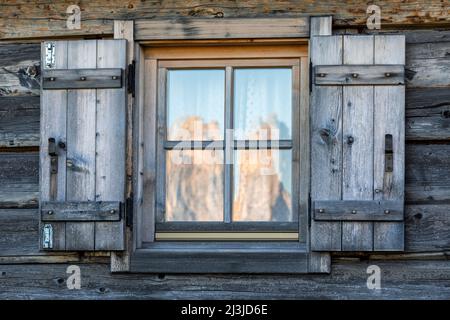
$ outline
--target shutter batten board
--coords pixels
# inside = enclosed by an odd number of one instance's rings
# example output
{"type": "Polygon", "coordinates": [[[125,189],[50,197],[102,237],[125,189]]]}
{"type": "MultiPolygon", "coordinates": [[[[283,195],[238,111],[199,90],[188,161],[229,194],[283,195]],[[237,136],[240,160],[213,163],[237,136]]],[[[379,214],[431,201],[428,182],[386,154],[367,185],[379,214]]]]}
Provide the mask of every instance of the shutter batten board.
{"type": "MultiPolygon", "coordinates": [[[[108,250],[124,250],[123,219],[118,211],[113,221],[100,221],[102,212],[92,212],[91,216],[85,211],[78,215],[69,211],[73,202],[98,204],[97,201],[113,201],[117,203],[124,202],[125,184],[125,149],[126,93],[123,85],[105,89],[101,82],[87,89],[74,86],[69,89],[50,89],[46,85],[42,85],[41,152],[41,197],[41,203],[48,201],[58,201],[67,218],[63,221],[58,220],[59,214],[52,215],[56,222],[47,217],[41,224],[53,226],[53,248],[45,248],[49,250],[75,251],[108,250]],[[57,150],[59,169],[57,173],[57,197],[53,200],[48,193],[50,181],[49,175],[49,159],[47,141],[50,137],[55,138],[57,144],[64,141],[65,147],[58,146],[57,150]],[[62,133],[53,132],[54,128],[62,133]]],[[[92,75],[105,74],[113,76],[120,73],[122,76],[126,67],[126,40],[75,40],[73,41],[55,41],[55,66],[51,69],[44,70],[43,74],[58,74],[54,82],[62,77],[69,79],[76,74],[86,72],[92,75]],[[58,63],[58,56],[64,63],[58,63]]],[[[45,43],[41,54],[45,61],[45,43]]],[[[64,88],[67,84],[62,84],[57,88],[64,88]]]]}
{"type": "Polygon", "coordinates": [[[312,131],[311,143],[312,147],[311,163],[312,175],[311,196],[314,207],[311,228],[311,247],[313,251],[403,251],[404,233],[403,209],[404,197],[404,121],[405,107],[403,82],[395,78],[404,68],[404,59],[405,45],[404,36],[375,36],[346,35],[311,37],[311,58],[314,71],[313,77],[311,113],[312,131]],[[396,203],[395,213],[387,218],[380,210],[365,209],[361,212],[353,214],[346,211],[352,201],[359,201],[372,208],[383,201],[396,203]],[[338,132],[329,122],[330,106],[334,104],[332,96],[341,94],[341,99],[334,108],[340,110],[339,135],[332,148],[326,146],[331,143],[329,137],[338,132]],[[336,63],[323,62],[319,59],[332,41],[342,44],[342,49],[330,53],[337,61],[341,56],[343,61],[336,63]],[[393,152],[393,171],[386,170],[385,159],[387,155],[385,145],[386,135],[392,135],[393,152]],[[325,210],[319,213],[316,204],[327,201],[339,201],[332,210],[325,210]],[[341,194],[333,194],[334,178],[340,179],[341,187],[341,194]],[[387,76],[390,80],[379,80],[391,64],[394,73],[387,76]],[[338,162],[332,155],[340,144],[342,152],[338,162]],[[330,171],[331,158],[337,165],[338,176],[335,171],[330,171]],[[331,71],[339,73],[331,79],[329,74],[320,74],[331,71]],[[356,71],[357,75],[351,80],[345,78],[356,71]],[[341,247],[332,242],[341,241],[341,247]],[[361,67],[371,65],[365,69],[361,67]],[[392,82],[392,75],[396,80],[392,82]]]}

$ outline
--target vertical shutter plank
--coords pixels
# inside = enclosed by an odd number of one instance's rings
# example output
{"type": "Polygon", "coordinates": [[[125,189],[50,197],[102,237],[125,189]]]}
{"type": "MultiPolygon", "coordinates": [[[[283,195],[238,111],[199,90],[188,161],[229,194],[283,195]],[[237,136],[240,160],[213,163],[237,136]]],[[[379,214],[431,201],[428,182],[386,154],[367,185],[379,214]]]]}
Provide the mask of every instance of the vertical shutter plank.
{"type": "MultiPolygon", "coordinates": [[[[403,86],[389,86],[375,87],[374,139],[374,188],[382,191],[374,194],[375,200],[404,200],[404,150],[405,128],[404,123],[405,113],[404,102],[405,92],[405,87],[403,86]],[[393,172],[385,172],[385,134],[392,134],[394,158],[393,172]]],[[[374,222],[374,250],[393,251],[402,251],[404,248],[404,222],[374,222]]],[[[375,36],[375,64],[405,64],[405,55],[401,53],[405,51],[405,37],[402,35],[389,36],[375,36]]]]}
{"type": "MultiPolygon", "coordinates": [[[[311,133],[311,199],[322,199],[339,200],[341,196],[342,162],[342,88],[337,86],[329,87],[323,87],[315,86],[312,94],[311,133]]],[[[311,57],[313,65],[342,64],[342,36],[324,36],[322,37],[313,37],[311,41],[311,57]]],[[[311,249],[317,251],[341,250],[341,222],[320,222],[312,220],[311,225],[311,249]]]]}
{"type": "MultiPolygon", "coordinates": [[[[373,86],[343,86],[343,181],[343,187],[342,200],[373,200],[373,194],[373,86]],[[349,140],[353,138],[353,143],[349,140]]],[[[343,222],[342,229],[342,251],[371,251],[373,247],[373,222],[343,222]]],[[[374,41],[373,36],[344,36],[343,64],[374,64],[374,41]]]]}
{"type": "MultiPolygon", "coordinates": [[[[126,115],[125,102],[126,98],[125,87],[117,89],[97,89],[96,144],[96,201],[116,201],[124,198],[125,192],[125,146],[126,115]]],[[[97,68],[121,68],[125,71],[126,65],[126,40],[98,40],[97,45],[97,68]]],[[[118,222],[95,222],[95,250],[111,250],[124,247],[124,219],[118,222]]]]}
{"type": "MultiPolygon", "coordinates": [[[[60,201],[64,201],[66,196],[66,153],[62,149],[58,150],[58,169],[56,185],[57,192],[55,199],[51,199],[50,192],[50,158],[48,154],[48,138],[53,137],[57,142],[66,140],[67,90],[41,90],[41,119],[40,124],[41,128],[40,151],[40,187],[41,201],[48,201],[53,200],[60,201]]],[[[56,222],[51,224],[53,229],[53,250],[65,250],[65,222],[56,222]]],[[[67,68],[67,41],[59,41],[55,43],[55,61],[54,68],[61,69],[67,68]]],[[[45,42],[42,46],[41,58],[45,60],[45,42]]],[[[40,229],[42,234],[45,223],[40,223],[40,229]]],[[[40,64],[45,68],[45,62],[40,64]]],[[[42,246],[42,240],[39,245],[42,246]]]]}
{"type": "MultiPolygon", "coordinates": [[[[95,201],[95,177],[96,145],[95,141],[96,129],[96,89],[81,89],[76,90],[68,90],[67,133],[67,201],[95,201]]],[[[85,68],[96,68],[97,61],[96,57],[97,41],[95,40],[68,41],[68,69],[85,68]]],[[[70,222],[66,222],[66,249],[89,250],[94,250],[94,226],[92,223],[70,222]]]]}

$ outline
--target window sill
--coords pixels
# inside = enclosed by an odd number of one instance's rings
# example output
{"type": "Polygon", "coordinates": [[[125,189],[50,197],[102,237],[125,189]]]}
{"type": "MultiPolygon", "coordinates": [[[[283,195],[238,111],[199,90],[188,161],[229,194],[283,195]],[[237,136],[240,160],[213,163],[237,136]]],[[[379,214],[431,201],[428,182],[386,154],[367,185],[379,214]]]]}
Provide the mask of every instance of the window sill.
{"type": "Polygon", "coordinates": [[[270,273],[308,273],[309,255],[304,244],[296,242],[287,243],[277,242],[252,243],[234,242],[194,242],[167,242],[163,243],[147,243],[144,248],[138,249],[132,254],[130,261],[130,272],[153,273],[270,273]]]}

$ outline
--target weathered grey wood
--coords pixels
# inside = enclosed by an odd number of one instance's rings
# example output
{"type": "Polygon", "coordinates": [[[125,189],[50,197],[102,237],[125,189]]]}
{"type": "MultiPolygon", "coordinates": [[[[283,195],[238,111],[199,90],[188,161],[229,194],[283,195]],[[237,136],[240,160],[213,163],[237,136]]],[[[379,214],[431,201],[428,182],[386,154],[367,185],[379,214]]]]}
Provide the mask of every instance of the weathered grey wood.
{"type": "Polygon", "coordinates": [[[95,249],[94,243],[95,239],[95,227],[94,223],[88,222],[66,222],[65,225],[65,231],[66,235],[65,242],[65,250],[70,251],[84,251],[82,250],[90,251],[95,249]]]}
{"type": "Polygon", "coordinates": [[[156,117],[156,166],[157,170],[156,173],[155,200],[156,198],[155,222],[164,222],[165,218],[165,202],[166,196],[165,192],[166,178],[166,154],[163,148],[163,144],[166,136],[166,114],[165,110],[166,102],[166,85],[167,69],[160,68],[158,71],[158,93],[156,117]]]}
{"type": "MultiPolygon", "coordinates": [[[[132,197],[133,193],[133,176],[134,162],[133,155],[138,154],[134,152],[136,148],[133,138],[133,121],[134,123],[133,111],[137,105],[134,102],[134,97],[132,97],[137,95],[128,93],[126,100],[126,156],[125,154],[126,162],[125,168],[126,172],[126,198],[132,197]]],[[[139,46],[134,41],[134,20],[114,20],[114,39],[126,39],[126,63],[127,65],[131,64],[139,58],[137,54],[135,56],[135,46],[139,46]]],[[[132,226],[125,228],[124,234],[125,246],[122,252],[111,252],[111,272],[123,272],[129,270],[129,257],[134,246],[132,230],[132,226]]],[[[135,222],[134,212],[132,213],[135,222]]],[[[134,79],[135,84],[138,82],[134,79]]],[[[133,208],[135,205],[133,202],[133,208]]]]}
{"type": "Polygon", "coordinates": [[[327,253],[319,252],[310,252],[309,254],[308,261],[309,259],[308,273],[330,273],[331,271],[331,255],[327,253]]]}
{"type": "Polygon", "coordinates": [[[332,17],[331,15],[329,16],[315,16],[310,18],[310,36],[327,36],[332,35],[332,17]]]}
{"type": "MultiPolygon", "coordinates": [[[[118,68],[112,68],[101,67],[93,69],[82,68],[78,69],[44,69],[42,75],[42,88],[46,90],[55,89],[84,89],[107,88],[121,88],[123,85],[122,75],[124,69],[118,68]]],[[[103,41],[99,41],[100,46],[103,41]]]]}
{"type": "Polygon", "coordinates": [[[426,88],[411,88],[406,90],[406,140],[441,140],[450,141],[450,132],[448,128],[450,124],[450,90],[446,87],[430,87],[426,88]]]}
{"type": "Polygon", "coordinates": [[[33,152],[29,153],[11,153],[0,153],[0,208],[36,208],[38,205],[38,195],[39,183],[38,179],[39,169],[39,158],[38,154],[33,152]]]}
{"type": "Polygon", "coordinates": [[[250,38],[272,38],[276,37],[287,38],[300,38],[309,36],[309,21],[308,17],[299,17],[297,18],[281,18],[277,19],[269,18],[259,18],[247,19],[243,18],[227,19],[200,19],[178,20],[159,20],[155,19],[135,20],[135,40],[146,40],[197,39],[227,39],[250,38]]]}
{"type": "Polygon", "coordinates": [[[352,261],[338,259],[334,261],[331,275],[312,275],[304,276],[282,275],[273,276],[269,275],[260,276],[254,275],[204,275],[124,274],[118,275],[110,274],[107,264],[80,264],[82,275],[81,290],[68,290],[65,280],[67,276],[66,271],[69,264],[33,265],[1,265],[0,270],[2,285],[0,299],[133,299],[137,297],[144,299],[262,299],[334,299],[338,300],[353,299],[375,300],[382,299],[420,299],[424,300],[439,299],[450,299],[450,266],[447,260],[425,261],[421,260],[403,261],[377,260],[361,261],[357,259],[352,261]],[[368,290],[367,285],[367,267],[373,264],[378,265],[382,271],[382,290],[368,290]]]}
{"type": "MultiPolygon", "coordinates": [[[[95,184],[96,142],[95,138],[96,134],[96,89],[81,89],[79,90],[68,90],[67,131],[67,182],[66,201],[95,201],[95,184]]],[[[96,68],[97,62],[97,40],[82,40],[78,41],[68,41],[67,44],[68,69],[91,68],[96,68]]],[[[88,223],[66,222],[66,250],[93,250],[95,230],[93,223],[88,223]]]]}
{"type": "Polygon", "coordinates": [[[120,202],[114,201],[88,202],[69,202],[66,201],[62,202],[41,202],[41,221],[119,221],[121,217],[121,206],[120,202]]]}
{"type": "MultiPolygon", "coordinates": [[[[382,192],[374,192],[374,200],[398,200],[403,203],[404,199],[405,171],[405,87],[403,86],[392,86],[374,87],[374,189],[382,192]],[[392,172],[385,172],[385,137],[386,133],[392,135],[393,149],[393,168],[392,172]]],[[[404,222],[378,222],[374,224],[374,251],[380,250],[387,251],[402,251],[404,248],[404,222]]],[[[405,37],[401,35],[393,36],[385,36],[381,35],[375,37],[375,64],[398,64],[403,65],[405,62],[405,37]]]]}
{"type": "Polygon", "coordinates": [[[338,201],[334,200],[328,201],[314,201],[313,206],[315,220],[321,220],[356,221],[403,221],[403,214],[404,210],[403,199],[399,200],[384,201],[364,200],[352,200],[338,201]]]}
{"type": "Polygon", "coordinates": [[[21,147],[32,147],[39,146],[39,126],[40,100],[38,96],[16,96],[12,97],[6,96],[2,98],[0,94],[0,148],[21,147]]]}
{"type": "Polygon", "coordinates": [[[400,65],[390,64],[392,65],[382,64],[371,65],[368,64],[364,65],[338,65],[334,66],[318,65],[314,67],[314,79],[316,85],[395,85],[404,84],[404,64],[400,65]]]}
{"type": "MultiPolygon", "coordinates": [[[[336,200],[341,200],[342,180],[342,87],[321,87],[313,86],[311,98],[311,201],[323,199],[336,200]]],[[[334,36],[311,37],[311,61],[313,66],[329,64],[333,65],[342,63],[342,38],[334,36]]],[[[341,250],[341,222],[321,222],[311,221],[311,250],[318,251],[341,250]]]]}
{"type": "MultiPolygon", "coordinates": [[[[97,89],[96,140],[96,201],[125,201],[126,167],[126,144],[127,134],[126,129],[127,113],[126,98],[127,100],[126,87],[115,89],[97,89]]],[[[126,66],[126,52],[127,40],[97,40],[97,68],[118,68],[124,70],[126,66]]],[[[96,222],[95,227],[95,250],[124,250],[125,217],[121,221],[113,223],[106,223],[96,222]]]]}
{"type": "MultiPolygon", "coordinates": [[[[50,157],[48,153],[48,142],[49,138],[54,138],[56,143],[67,142],[67,120],[68,97],[67,90],[45,91],[41,89],[40,151],[40,183],[39,188],[41,201],[49,201],[51,200],[62,201],[66,200],[67,181],[66,178],[66,166],[67,154],[65,150],[61,149],[57,150],[58,156],[58,162],[57,175],[52,182],[50,163],[50,157]],[[52,189],[56,188],[56,194],[51,194],[52,189]]],[[[55,68],[59,68],[63,69],[68,67],[68,46],[67,41],[61,41],[55,44],[55,68]]],[[[53,223],[53,250],[65,250],[65,223],[53,223]]],[[[41,45],[41,61],[45,60],[45,48],[46,42],[41,45]]],[[[40,225],[40,246],[42,246],[42,240],[43,222],[40,225]]],[[[45,62],[40,64],[44,66],[45,62]]]]}
{"type": "Polygon", "coordinates": [[[39,95],[40,83],[39,61],[40,59],[40,44],[17,44],[19,43],[6,44],[2,43],[0,46],[0,97],[24,95],[39,95]]]}
{"type": "Polygon", "coordinates": [[[427,201],[443,201],[448,202],[450,199],[450,184],[448,178],[448,172],[450,172],[450,144],[410,144],[406,146],[406,164],[405,189],[406,199],[408,202],[427,201]]]}
{"type": "MultiPolygon", "coordinates": [[[[373,101],[373,86],[343,86],[343,93],[343,151],[342,200],[373,200],[373,112],[374,108],[373,101]]],[[[373,247],[373,222],[342,222],[342,251],[370,251],[373,247]]],[[[343,64],[374,64],[374,36],[343,36],[343,64]]]]}

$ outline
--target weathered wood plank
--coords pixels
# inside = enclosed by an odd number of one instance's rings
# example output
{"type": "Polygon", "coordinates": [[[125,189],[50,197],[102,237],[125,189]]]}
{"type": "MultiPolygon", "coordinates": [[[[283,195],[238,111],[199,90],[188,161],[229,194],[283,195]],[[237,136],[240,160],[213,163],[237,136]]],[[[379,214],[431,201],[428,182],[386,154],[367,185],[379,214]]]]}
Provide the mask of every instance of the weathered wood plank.
{"type": "MultiPolygon", "coordinates": [[[[311,200],[327,199],[341,200],[342,180],[342,87],[313,87],[311,101],[311,200]]],[[[341,250],[341,222],[318,222],[311,220],[311,248],[315,251],[341,250]]],[[[342,57],[343,45],[341,37],[313,37],[311,41],[311,58],[313,66],[319,64],[323,65],[327,64],[334,65],[342,63],[342,57]]]]}
{"type": "MultiPolygon", "coordinates": [[[[67,182],[66,201],[96,201],[95,189],[96,149],[96,89],[81,89],[79,90],[68,90],[67,131],[67,182]]],[[[67,68],[71,69],[86,68],[96,68],[97,62],[97,40],[84,40],[82,41],[72,41],[68,42],[67,58],[68,62],[67,68]]],[[[93,223],[66,222],[66,250],[94,250],[94,243],[95,229],[93,223]]]]}
{"type": "Polygon", "coordinates": [[[39,187],[38,183],[39,171],[39,157],[37,153],[0,153],[0,208],[36,208],[38,205],[38,197],[39,187]]]}
{"type": "Polygon", "coordinates": [[[40,44],[0,44],[0,96],[29,95],[39,95],[40,81],[40,44]]]}
{"type": "MultiPolygon", "coordinates": [[[[267,16],[274,17],[294,17],[300,15],[328,15],[333,14],[334,25],[338,27],[355,26],[365,26],[368,17],[366,3],[356,3],[350,0],[334,3],[324,0],[319,0],[300,2],[294,0],[277,2],[266,0],[250,0],[231,3],[225,0],[217,0],[212,2],[208,0],[170,1],[161,2],[132,0],[125,5],[119,0],[108,1],[104,0],[96,0],[78,4],[81,10],[81,29],[68,29],[66,25],[68,4],[64,2],[57,2],[46,0],[39,7],[34,4],[21,1],[8,2],[0,5],[0,39],[32,38],[37,37],[42,38],[81,35],[113,35],[113,20],[136,19],[164,19],[177,18],[184,21],[194,17],[210,18],[255,17],[267,16]]],[[[448,9],[445,2],[438,0],[414,0],[409,2],[395,1],[385,1],[378,5],[382,6],[383,28],[389,26],[422,25],[448,25],[448,9]]]]}
{"type": "MultiPolygon", "coordinates": [[[[373,200],[373,155],[374,149],[373,122],[374,106],[373,102],[374,90],[372,86],[343,86],[343,120],[342,125],[343,137],[342,200],[373,200]]],[[[373,247],[373,222],[342,222],[342,251],[371,251],[373,247]]],[[[374,64],[374,36],[343,36],[343,64],[374,64]]]]}
{"type": "MultiPolygon", "coordinates": [[[[127,100],[126,87],[114,89],[97,89],[96,140],[96,167],[95,180],[97,201],[118,201],[125,202],[126,167],[126,142],[127,134],[126,129],[127,113],[126,98],[127,100]]],[[[125,217],[122,217],[121,221],[104,223],[100,222],[95,222],[95,250],[124,250],[124,243],[125,217]]],[[[97,45],[97,68],[113,68],[126,69],[127,40],[98,40],[97,45]]]]}
{"type": "Polygon", "coordinates": [[[330,201],[314,201],[314,220],[320,220],[331,221],[336,220],[359,221],[403,221],[403,200],[396,201],[394,200],[390,201],[360,200],[348,200],[344,201],[338,200],[330,201]]]}
{"type": "Polygon", "coordinates": [[[267,18],[239,19],[241,18],[223,19],[217,19],[161,20],[156,19],[140,20],[135,20],[135,40],[158,40],[191,39],[228,39],[251,38],[272,38],[276,37],[291,38],[309,37],[309,18],[305,16],[296,18],[281,18],[277,19],[267,18]]]}
{"type": "Polygon", "coordinates": [[[396,85],[404,83],[404,65],[389,64],[378,64],[376,65],[338,65],[334,66],[320,65],[314,67],[315,85],[396,85]]]}
{"type": "Polygon", "coordinates": [[[431,87],[427,88],[411,88],[406,90],[406,140],[450,140],[450,130],[447,129],[450,127],[450,90],[446,87],[439,88],[437,87],[431,87]]]}
{"type": "Polygon", "coordinates": [[[105,88],[121,88],[123,84],[122,76],[125,69],[117,68],[99,68],[95,69],[90,69],[86,68],[80,69],[50,69],[48,70],[44,69],[42,73],[42,88],[47,90],[52,89],[82,89],[105,88]]]}
{"type": "Polygon", "coordinates": [[[445,201],[450,200],[450,183],[448,178],[450,170],[450,144],[410,144],[406,146],[406,158],[405,187],[406,201],[412,202],[419,201],[445,201]]]}
{"type": "Polygon", "coordinates": [[[66,272],[68,264],[36,265],[4,265],[0,266],[2,284],[1,299],[134,299],[138,297],[142,299],[279,299],[365,299],[369,300],[380,299],[450,299],[450,265],[446,260],[428,261],[396,261],[382,260],[356,261],[334,260],[331,275],[274,276],[264,275],[174,275],[110,274],[108,266],[104,264],[80,264],[82,279],[81,290],[68,290],[65,281],[68,276],[66,272]],[[367,267],[375,263],[381,270],[382,290],[368,290],[367,285],[367,267]]]}
{"type": "Polygon", "coordinates": [[[41,213],[41,220],[44,221],[119,221],[121,213],[121,206],[120,202],[114,201],[98,201],[96,202],[42,202],[40,207],[41,213]]]}
{"type": "MultiPolygon", "coordinates": [[[[405,164],[405,85],[393,86],[374,87],[374,190],[382,191],[374,193],[374,200],[385,200],[400,201],[402,208],[404,202],[405,164]],[[386,170],[387,135],[392,138],[392,170],[386,170]]],[[[404,245],[404,222],[380,222],[374,223],[374,251],[403,251],[404,245]]],[[[405,39],[403,35],[389,36],[380,35],[375,37],[375,51],[374,64],[405,64],[405,39]]]]}
{"type": "Polygon", "coordinates": [[[24,96],[10,97],[6,96],[2,97],[0,95],[0,148],[17,147],[33,147],[39,145],[39,124],[40,100],[38,96],[24,96]]]}

